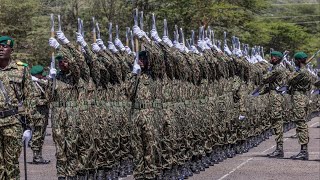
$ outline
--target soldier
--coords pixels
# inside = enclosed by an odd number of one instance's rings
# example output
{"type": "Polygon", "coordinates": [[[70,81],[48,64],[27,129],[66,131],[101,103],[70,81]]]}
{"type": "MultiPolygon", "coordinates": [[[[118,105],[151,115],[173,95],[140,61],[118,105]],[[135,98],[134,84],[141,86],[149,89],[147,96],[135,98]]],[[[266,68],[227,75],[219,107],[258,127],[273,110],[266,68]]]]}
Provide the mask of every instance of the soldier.
{"type": "Polygon", "coordinates": [[[293,159],[308,160],[309,156],[308,155],[308,151],[307,147],[309,140],[308,126],[306,122],[308,102],[308,97],[307,93],[311,88],[311,83],[312,77],[310,73],[306,67],[307,55],[303,52],[297,52],[294,56],[294,62],[297,67],[297,72],[295,72],[288,82],[289,88],[289,92],[290,92],[293,104],[293,120],[296,125],[296,131],[298,138],[299,143],[301,146],[301,152],[296,155],[290,157],[293,159]]]}
{"type": "MultiPolygon", "coordinates": [[[[75,59],[69,50],[58,43],[56,39],[50,37],[49,41],[49,45],[57,50],[58,52],[56,59],[59,63],[59,69],[61,70],[57,75],[56,87],[54,87],[54,95],[55,96],[51,97],[53,101],[53,107],[52,111],[53,115],[53,139],[55,143],[56,147],[56,153],[57,163],[56,165],[58,177],[59,180],[63,180],[67,178],[75,180],[78,166],[78,155],[77,146],[79,126],[79,122],[78,118],[79,112],[77,107],[78,92],[77,90],[80,78],[80,69],[77,64],[75,59]]],[[[51,68],[50,73],[51,77],[56,74],[56,70],[51,68]]],[[[69,46],[71,42],[62,42],[68,46],[69,46]]]]}
{"type": "Polygon", "coordinates": [[[50,163],[50,160],[47,160],[43,159],[42,154],[42,148],[44,141],[46,133],[46,128],[48,124],[48,119],[49,111],[48,102],[46,96],[46,92],[48,83],[45,76],[46,76],[43,66],[39,65],[36,65],[31,68],[31,71],[30,71],[33,83],[33,89],[32,94],[33,96],[32,103],[34,103],[36,107],[33,112],[31,118],[30,122],[31,122],[34,129],[33,131],[33,135],[31,143],[31,148],[33,152],[33,163],[38,164],[46,164],[50,163]]]}
{"type": "Polygon", "coordinates": [[[2,36],[0,39],[0,92],[1,106],[0,125],[0,179],[20,179],[19,161],[18,161],[22,148],[21,140],[23,129],[27,127],[27,122],[22,117],[27,116],[33,106],[24,106],[28,104],[31,105],[30,101],[31,99],[31,78],[29,73],[27,73],[27,64],[13,60],[11,56],[13,50],[14,40],[8,36],[2,36]]]}
{"type": "Polygon", "coordinates": [[[280,64],[283,57],[283,53],[274,50],[271,54],[271,58],[270,63],[273,65],[271,69],[263,78],[262,82],[263,86],[264,86],[260,92],[260,94],[268,94],[269,103],[267,107],[269,108],[268,111],[269,117],[276,136],[275,140],[277,144],[276,150],[268,155],[268,157],[284,157],[283,148],[283,127],[282,106],[283,100],[282,91],[278,91],[284,84],[285,72],[284,68],[280,64]]]}

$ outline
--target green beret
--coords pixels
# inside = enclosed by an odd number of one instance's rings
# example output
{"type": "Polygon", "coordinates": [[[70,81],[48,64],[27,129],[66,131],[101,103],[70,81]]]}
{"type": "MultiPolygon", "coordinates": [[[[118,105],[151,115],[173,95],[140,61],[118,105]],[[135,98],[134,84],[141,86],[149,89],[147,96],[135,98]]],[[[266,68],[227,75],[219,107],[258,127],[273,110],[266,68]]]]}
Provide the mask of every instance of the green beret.
{"type": "Polygon", "coordinates": [[[139,58],[147,58],[147,54],[146,51],[140,51],[139,54],[139,58]]]}
{"type": "Polygon", "coordinates": [[[36,65],[32,67],[30,71],[31,75],[42,74],[44,69],[44,67],[40,65],[36,65]]]}
{"type": "Polygon", "coordinates": [[[280,57],[278,58],[283,58],[283,54],[281,52],[277,51],[272,51],[271,54],[271,56],[280,57]]]}
{"type": "Polygon", "coordinates": [[[308,57],[306,53],[302,52],[297,52],[294,56],[295,59],[306,59],[308,57]]]}
{"type": "Polygon", "coordinates": [[[61,61],[62,59],[63,61],[63,55],[62,54],[58,54],[55,56],[55,60],[61,61]]]}
{"type": "Polygon", "coordinates": [[[12,48],[13,48],[14,42],[14,41],[11,37],[7,36],[1,36],[0,39],[0,44],[4,45],[8,45],[12,48]]]}

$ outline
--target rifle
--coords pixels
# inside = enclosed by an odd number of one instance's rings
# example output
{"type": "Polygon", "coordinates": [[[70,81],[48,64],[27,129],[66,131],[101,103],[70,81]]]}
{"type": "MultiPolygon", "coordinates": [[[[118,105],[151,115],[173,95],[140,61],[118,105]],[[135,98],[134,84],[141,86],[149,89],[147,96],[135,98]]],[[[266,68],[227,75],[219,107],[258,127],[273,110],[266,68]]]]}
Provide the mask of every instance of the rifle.
{"type": "Polygon", "coordinates": [[[95,26],[96,28],[95,23],[95,19],[96,18],[92,17],[92,31],[93,43],[96,43],[96,38],[97,40],[96,34],[96,30],[95,26]]]}
{"type": "MultiPolygon", "coordinates": [[[[144,28],[144,15],[142,10],[140,13],[140,28],[143,32],[144,28]]],[[[141,42],[141,50],[145,50],[143,45],[141,42]]],[[[138,14],[136,14],[136,15],[138,19],[138,14]]],[[[138,10],[135,11],[138,12],[138,10]]],[[[138,48],[138,46],[135,47],[138,48]]]]}
{"type": "Polygon", "coordinates": [[[306,64],[310,63],[313,59],[314,58],[315,58],[320,51],[320,49],[315,53],[308,59],[307,58],[306,64]]]}
{"type": "Polygon", "coordinates": [[[130,28],[128,27],[126,27],[126,46],[129,47],[129,38],[130,28]]]}
{"type": "Polygon", "coordinates": [[[109,41],[112,42],[112,23],[109,23],[109,32],[108,30],[109,34],[109,41]]]}
{"type": "MultiPolygon", "coordinates": [[[[81,30],[82,32],[82,27],[81,20],[82,19],[78,18],[78,33],[81,34],[82,34],[81,30]]],[[[81,45],[78,45],[78,48],[81,53],[82,49],[81,45]]]]}
{"type": "MultiPolygon", "coordinates": [[[[54,35],[54,16],[55,15],[51,14],[51,36],[53,39],[54,35]]],[[[51,69],[54,69],[55,67],[55,53],[56,52],[52,51],[51,58],[51,66],[50,64],[51,69]]],[[[55,74],[52,78],[53,83],[52,92],[51,91],[52,95],[52,99],[53,98],[56,85],[56,78],[55,74]]],[[[58,19],[60,19],[60,15],[58,15],[58,19]]],[[[60,28],[61,30],[61,25],[60,28]]]]}

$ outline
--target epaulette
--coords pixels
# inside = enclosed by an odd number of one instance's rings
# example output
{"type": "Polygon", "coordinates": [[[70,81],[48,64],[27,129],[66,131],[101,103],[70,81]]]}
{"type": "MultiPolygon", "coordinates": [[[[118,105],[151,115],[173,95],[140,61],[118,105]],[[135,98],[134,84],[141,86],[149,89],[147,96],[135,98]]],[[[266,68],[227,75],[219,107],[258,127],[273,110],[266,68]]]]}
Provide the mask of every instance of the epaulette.
{"type": "Polygon", "coordinates": [[[15,63],[19,66],[29,67],[28,66],[28,64],[20,61],[18,61],[15,63]]]}

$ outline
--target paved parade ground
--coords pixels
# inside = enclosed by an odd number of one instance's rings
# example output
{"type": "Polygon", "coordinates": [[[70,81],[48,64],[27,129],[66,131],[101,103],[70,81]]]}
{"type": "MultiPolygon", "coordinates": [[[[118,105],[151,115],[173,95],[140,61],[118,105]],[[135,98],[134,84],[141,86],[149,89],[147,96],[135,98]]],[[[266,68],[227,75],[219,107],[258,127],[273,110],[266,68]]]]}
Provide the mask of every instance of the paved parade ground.
{"type": "MultiPolygon", "coordinates": [[[[194,175],[190,180],[272,180],[320,180],[320,128],[316,128],[319,124],[320,118],[315,118],[308,122],[310,135],[309,150],[309,161],[296,161],[289,159],[289,157],[298,153],[300,149],[300,146],[297,139],[288,138],[295,133],[295,128],[285,134],[284,144],[285,158],[281,159],[271,159],[266,157],[266,154],[274,150],[275,146],[274,136],[260,144],[259,146],[252,149],[247,153],[235,157],[231,159],[228,159],[219,164],[212,166],[205,171],[198,175],[194,175]]],[[[43,154],[44,158],[51,159],[52,162],[48,165],[36,165],[28,164],[28,180],[56,180],[55,157],[55,148],[53,143],[52,136],[46,136],[45,144],[43,150],[43,154]]],[[[21,179],[24,179],[23,160],[23,155],[21,155],[20,159],[21,179]]],[[[28,162],[32,161],[32,152],[29,147],[27,150],[27,160],[28,162]]],[[[131,180],[134,178],[131,176],[122,179],[131,180]]],[[[47,131],[51,134],[50,125],[47,131]]]]}

